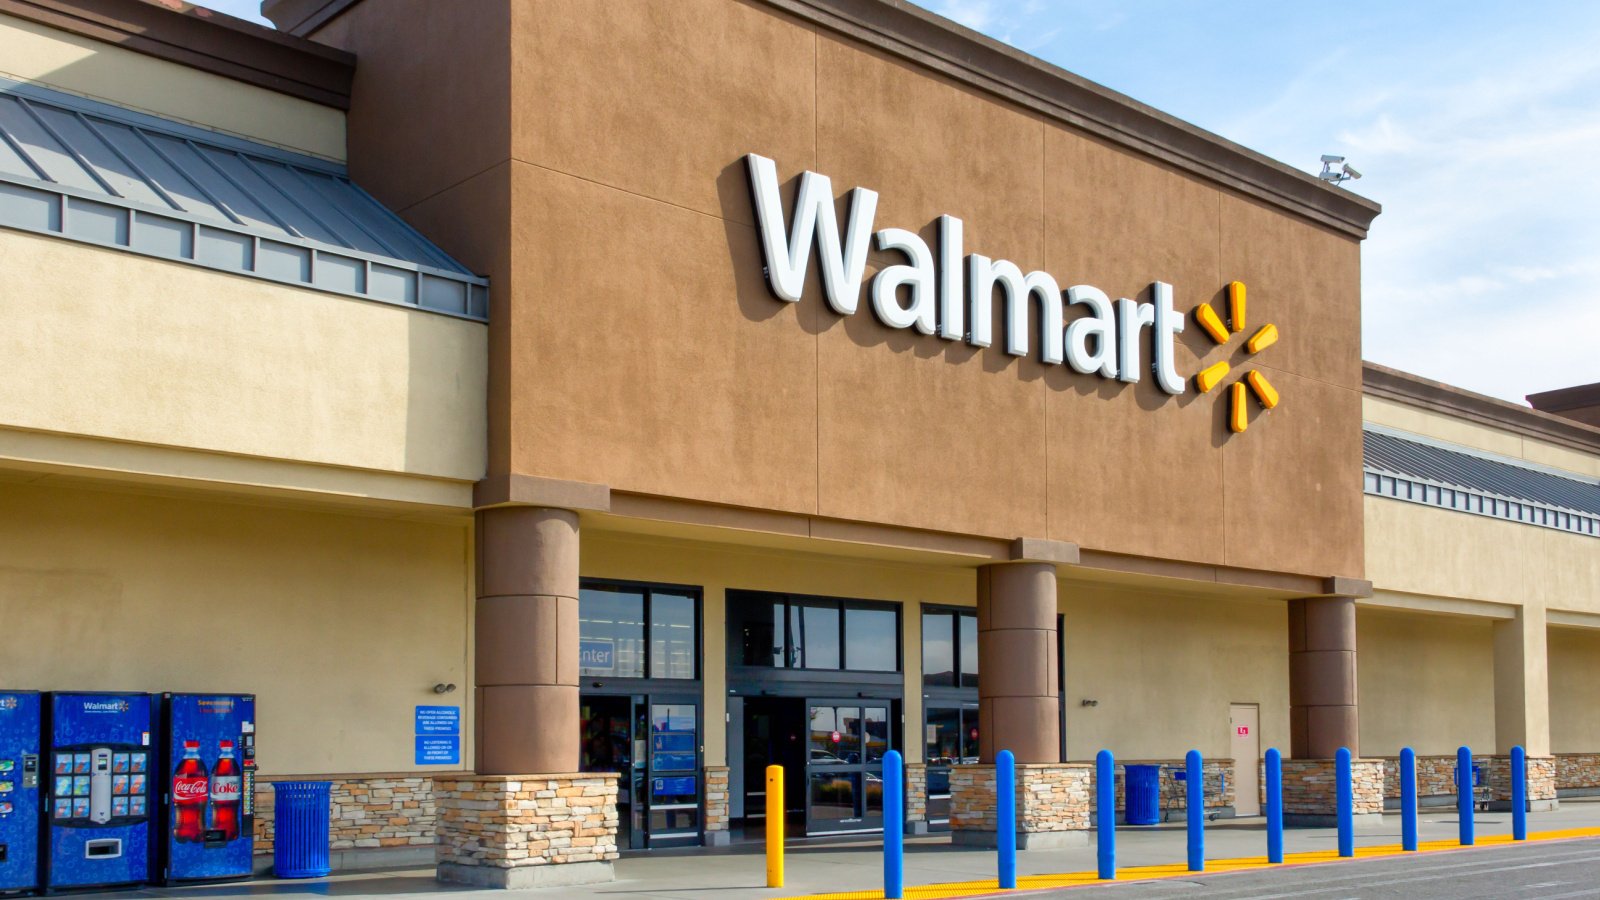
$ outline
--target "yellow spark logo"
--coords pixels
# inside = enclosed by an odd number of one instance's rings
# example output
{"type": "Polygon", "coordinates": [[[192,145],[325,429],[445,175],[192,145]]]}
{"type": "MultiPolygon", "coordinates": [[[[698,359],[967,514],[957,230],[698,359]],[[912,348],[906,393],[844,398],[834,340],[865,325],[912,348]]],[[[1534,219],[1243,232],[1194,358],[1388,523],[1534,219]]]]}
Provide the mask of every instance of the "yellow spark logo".
{"type": "MultiPolygon", "coordinates": [[[[1193,313],[1201,327],[1219,346],[1228,344],[1233,335],[1241,333],[1246,329],[1246,287],[1242,282],[1234,281],[1228,285],[1228,320],[1226,324],[1210,303],[1202,303],[1193,313]]],[[[1231,384],[1229,426],[1233,433],[1243,432],[1248,426],[1247,389],[1265,410],[1271,410],[1279,404],[1279,394],[1262,373],[1253,370],[1246,373],[1244,379],[1231,384]]],[[[1230,374],[1231,366],[1225,359],[1203,369],[1194,378],[1197,389],[1202,393],[1211,392],[1230,374]]],[[[1277,327],[1270,323],[1261,327],[1246,342],[1246,350],[1253,355],[1275,343],[1278,337],[1277,327]]]]}

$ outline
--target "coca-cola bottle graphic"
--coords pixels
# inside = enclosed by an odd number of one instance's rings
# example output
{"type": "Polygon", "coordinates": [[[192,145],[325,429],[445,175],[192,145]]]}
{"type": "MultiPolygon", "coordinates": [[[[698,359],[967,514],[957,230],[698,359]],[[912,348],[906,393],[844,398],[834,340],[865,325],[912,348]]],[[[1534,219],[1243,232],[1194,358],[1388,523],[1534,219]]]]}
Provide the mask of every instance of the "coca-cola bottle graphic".
{"type": "Polygon", "coordinates": [[[215,832],[220,832],[220,840],[231,841],[239,837],[240,827],[241,775],[234,751],[234,741],[222,740],[219,745],[219,757],[212,773],[210,789],[211,811],[211,829],[215,832]]]}
{"type": "Polygon", "coordinates": [[[171,792],[175,813],[173,828],[173,839],[180,842],[202,842],[204,838],[205,822],[205,809],[209,791],[209,781],[206,766],[199,756],[199,741],[184,741],[183,746],[183,755],[173,775],[171,792]]]}

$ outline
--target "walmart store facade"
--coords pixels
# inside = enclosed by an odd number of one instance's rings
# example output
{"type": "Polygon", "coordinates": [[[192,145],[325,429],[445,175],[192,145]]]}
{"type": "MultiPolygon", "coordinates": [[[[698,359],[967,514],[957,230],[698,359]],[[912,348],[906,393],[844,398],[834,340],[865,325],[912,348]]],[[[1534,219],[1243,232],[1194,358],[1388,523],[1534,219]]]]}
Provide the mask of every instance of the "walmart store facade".
{"type": "MultiPolygon", "coordinates": [[[[994,837],[983,768],[1007,748],[1050,800],[1023,811],[1024,846],[1053,847],[1082,837],[1089,758],[1105,747],[1127,762],[1172,762],[1194,747],[1206,757],[1207,803],[1226,815],[1258,811],[1260,753],[1285,749],[1292,811],[1309,821],[1332,812],[1318,776],[1341,745],[1359,755],[1364,815],[1395,794],[1392,758],[1407,744],[1422,756],[1424,793],[1451,793],[1448,755],[1469,744],[1503,796],[1505,753],[1527,747],[1538,804],[1600,785],[1600,502],[1600,442],[1591,390],[1556,392],[1533,411],[1361,362],[1359,249],[1378,206],[912,7],[838,0],[704,0],[667,4],[271,0],[274,33],[199,10],[106,0],[0,0],[0,311],[0,607],[11,624],[5,688],[254,692],[261,778],[334,781],[334,844],[346,866],[436,859],[444,878],[513,885],[605,878],[617,852],[738,841],[779,811],[808,835],[880,829],[882,755],[895,748],[909,761],[908,826],[978,843],[994,837]],[[421,740],[419,706],[458,707],[459,732],[421,740]],[[786,797],[767,797],[761,769],[776,761],[789,772],[786,797]]],[[[270,814],[260,815],[257,851],[271,849],[270,814]]]]}

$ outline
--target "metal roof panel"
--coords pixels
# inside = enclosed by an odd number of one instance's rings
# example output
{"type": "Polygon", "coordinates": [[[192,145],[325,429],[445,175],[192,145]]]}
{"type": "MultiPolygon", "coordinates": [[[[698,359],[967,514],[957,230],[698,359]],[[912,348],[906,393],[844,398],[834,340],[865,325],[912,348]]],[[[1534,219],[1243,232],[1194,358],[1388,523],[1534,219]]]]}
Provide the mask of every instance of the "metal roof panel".
{"type": "Polygon", "coordinates": [[[351,181],[341,166],[277,148],[26,84],[0,80],[0,187],[0,207],[0,222],[83,241],[336,292],[474,318],[483,318],[485,280],[471,273],[351,181]]]}

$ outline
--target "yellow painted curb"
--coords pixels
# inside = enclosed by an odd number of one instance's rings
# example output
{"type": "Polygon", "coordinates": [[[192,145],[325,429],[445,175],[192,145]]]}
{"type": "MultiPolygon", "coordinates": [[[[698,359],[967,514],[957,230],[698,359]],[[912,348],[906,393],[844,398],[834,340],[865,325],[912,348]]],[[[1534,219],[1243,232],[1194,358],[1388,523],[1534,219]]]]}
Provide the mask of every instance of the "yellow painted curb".
{"type": "MultiPolygon", "coordinates": [[[[904,891],[905,900],[943,900],[1011,893],[1000,889],[996,879],[919,886],[907,886],[904,891]]],[[[1018,891],[1025,891],[1113,883],[1100,880],[1094,872],[1018,876],[1018,891]]],[[[1203,873],[1190,873],[1184,863],[1168,865],[1129,867],[1118,870],[1118,883],[1194,876],[1203,873]]],[[[1206,874],[1226,873],[1278,867],[1261,857],[1206,860],[1206,874]]],[[[1532,833],[1527,842],[1561,840],[1600,836],[1600,826],[1532,833]]],[[[1283,866],[1341,862],[1335,849],[1286,854],[1283,866]]],[[[809,895],[798,895],[796,900],[884,900],[881,889],[809,895]]],[[[1355,859],[1365,859],[1407,855],[1401,845],[1355,847],[1355,859]]],[[[1419,843],[1418,853],[1474,849],[1460,846],[1455,840],[1438,840],[1419,843]]],[[[1479,836],[1475,846],[1515,844],[1510,835],[1479,836]]]]}

